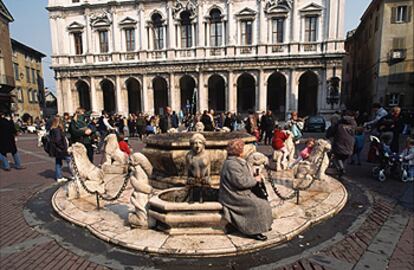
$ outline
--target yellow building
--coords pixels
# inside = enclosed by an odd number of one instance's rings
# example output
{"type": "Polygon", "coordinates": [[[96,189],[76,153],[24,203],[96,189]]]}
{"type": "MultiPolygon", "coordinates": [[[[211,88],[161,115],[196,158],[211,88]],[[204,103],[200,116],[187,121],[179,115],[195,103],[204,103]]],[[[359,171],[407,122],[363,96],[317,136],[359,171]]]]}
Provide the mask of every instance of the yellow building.
{"type": "Polygon", "coordinates": [[[365,12],[357,29],[348,33],[345,47],[348,54],[344,59],[343,87],[347,101],[347,105],[352,108],[367,111],[373,102],[378,102],[387,107],[399,106],[408,111],[414,109],[414,72],[413,43],[414,39],[413,28],[413,0],[373,0],[365,12]]]}
{"type": "Polygon", "coordinates": [[[41,116],[41,112],[42,104],[44,104],[44,85],[42,65],[42,58],[46,56],[38,51],[13,39],[11,39],[13,54],[13,64],[15,83],[15,89],[13,90],[14,100],[12,106],[12,110],[15,116],[21,117],[26,113],[33,117],[41,116]]]}

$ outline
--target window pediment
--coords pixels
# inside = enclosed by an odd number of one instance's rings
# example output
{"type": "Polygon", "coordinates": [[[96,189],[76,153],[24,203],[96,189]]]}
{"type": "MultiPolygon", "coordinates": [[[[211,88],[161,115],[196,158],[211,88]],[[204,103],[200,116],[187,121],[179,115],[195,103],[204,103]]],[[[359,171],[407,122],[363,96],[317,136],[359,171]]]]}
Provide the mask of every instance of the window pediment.
{"type": "Polygon", "coordinates": [[[190,13],[190,18],[193,19],[195,18],[197,14],[198,2],[195,0],[176,0],[172,9],[173,13],[173,17],[177,20],[180,20],[180,14],[184,11],[186,11],[190,13]]]}
{"type": "Polygon", "coordinates": [[[299,10],[300,13],[302,13],[302,15],[311,15],[315,14],[320,15],[322,13],[323,7],[314,3],[312,3],[308,5],[299,10]]]}
{"type": "Polygon", "coordinates": [[[137,21],[130,17],[127,17],[125,18],[118,24],[122,27],[135,27],[135,26],[137,23],[137,21]]]}
{"type": "Polygon", "coordinates": [[[254,18],[256,16],[257,12],[252,9],[249,8],[245,8],[243,9],[235,15],[238,17],[243,18],[254,18]]]}
{"type": "Polygon", "coordinates": [[[85,27],[84,25],[80,23],[75,21],[76,22],[72,22],[67,28],[68,31],[71,32],[83,31],[84,27],[85,27]]]}
{"type": "Polygon", "coordinates": [[[267,0],[266,3],[265,8],[265,12],[268,13],[286,13],[290,11],[292,7],[293,3],[293,0],[267,0]]]}

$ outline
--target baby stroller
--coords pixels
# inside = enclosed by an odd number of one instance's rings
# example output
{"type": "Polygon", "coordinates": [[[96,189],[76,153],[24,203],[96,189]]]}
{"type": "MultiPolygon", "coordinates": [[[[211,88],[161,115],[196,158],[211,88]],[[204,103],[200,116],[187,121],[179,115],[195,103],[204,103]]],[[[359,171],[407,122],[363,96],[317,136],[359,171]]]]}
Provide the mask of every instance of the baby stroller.
{"type": "MultiPolygon", "coordinates": [[[[376,158],[378,161],[380,163],[372,168],[372,174],[374,178],[381,182],[385,181],[389,177],[392,175],[398,175],[402,181],[404,174],[402,168],[402,158],[396,153],[391,152],[388,145],[383,142],[381,142],[379,138],[375,136],[370,136],[370,140],[373,148],[376,149],[376,158]]],[[[405,170],[405,176],[407,173],[405,170]]]]}

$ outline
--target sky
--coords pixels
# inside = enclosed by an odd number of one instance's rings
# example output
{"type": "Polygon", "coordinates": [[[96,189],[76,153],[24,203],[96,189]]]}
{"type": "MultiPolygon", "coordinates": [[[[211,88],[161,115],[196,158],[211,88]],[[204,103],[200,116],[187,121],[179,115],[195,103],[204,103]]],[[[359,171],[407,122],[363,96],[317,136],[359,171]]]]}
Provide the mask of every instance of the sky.
{"type": "MultiPolygon", "coordinates": [[[[10,25],[11,37],[47,55],[47,57],[43,58],[43,69],[45,82],[45,86],[54,91],[55,89],[54,72],[50,69],[51,61],[51,43],[47,9],[44,8],[47,6],[47,0],[2,0],[11,13],[15,20],[10,25]]],[[[371,0],[346,0],[345,17],[345,33],[357,27],[361,17],[371,0]]]]}

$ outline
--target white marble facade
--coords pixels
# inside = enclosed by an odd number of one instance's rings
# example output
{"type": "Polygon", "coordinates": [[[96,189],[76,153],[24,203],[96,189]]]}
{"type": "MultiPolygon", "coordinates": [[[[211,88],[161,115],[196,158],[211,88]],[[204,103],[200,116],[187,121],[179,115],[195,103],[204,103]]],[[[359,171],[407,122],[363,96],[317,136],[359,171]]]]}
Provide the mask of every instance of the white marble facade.
{"type": "Polygon", "coordinates": [[[49,0],[48,7],[52,40],[52,67],[56,73],[59,113],[73,112],[79,105],[98,112],[104,109],[125,114],[138,111],[157,114],[163,106],[169,105],[176,111],[187,108],[185,104],[194,104],[197,111],[211,108],[221,111],[262,111],[269,108],[282,117],[289,111],[298,110],[302,114],[328,113],[338,108],[338,104],[330,105],[327,97],[331,92],[328,81],[334,77],[341,78],[342,66],[344,27],[344,0],[49,0]]]}

